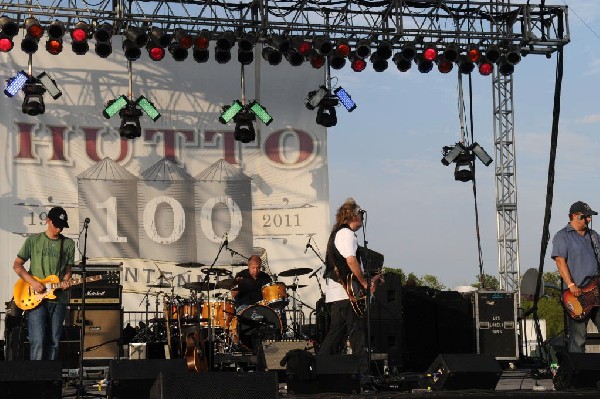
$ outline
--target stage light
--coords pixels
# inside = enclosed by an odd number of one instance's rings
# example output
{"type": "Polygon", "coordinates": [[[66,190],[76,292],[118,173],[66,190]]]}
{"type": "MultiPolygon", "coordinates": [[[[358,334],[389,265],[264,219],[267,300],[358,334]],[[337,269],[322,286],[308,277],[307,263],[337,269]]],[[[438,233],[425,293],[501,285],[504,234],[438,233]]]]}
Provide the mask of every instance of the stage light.
{"type": "Polygon", "coordinates": [[[477,157],[485,166],[489,166],[492,162],[493,160],[485,150],[476,142],[470,146],[471,151],[472,151],[477,157]]]}
{"type": "Polygon", "coordinates": [[[292,46],[290,39],[286,36],[277,34],[279,35],[273,35],[268,42],[270,45],[272,47],[281,53],[287,53],[290,49],[292,46]]]}
{"type": "Polygon", "coordinates": [[[328,89],[324,86],[320,86],[318,90],[312,91],[308,93],[305,105],[307,109],[312,110],[313,110],[319,105],[321,101],[325,96],[329,94],[329,93],[328,89]]]}
{"type": "Polygon", "coordinates": [[[86,54],[89,49],[88,38],[90,31],[90,26],[86,23],[82,21],[78,21],[75,25],[71,31],[70,35],[72,39],[72,49],[74,53],[78,55],[82,55],[86,54]]]}
{"type": "Polygon", "coordinates": [[[465,147],[461,143],[457,143],[453,146],[446,146],[442,147],[443,157],[441,161],[443,165],[447,166],[451,163],[455,161],[459,154],[465,150],[465,147]]]}
{"type": "Polygon", "coordinates": [[[453,62],[451,62],[444,57],[445,56],[439,56],[437,60],[437,65],[438,71],[444,74],[451,72],[453,68],[453,62]]]}
{"type": "Polygon", "coordinates": [[[46,90],[51,97],[55,100],[62,96],[62,92],[59,88],[56,83],[46,72],[42,72],[41,74],[37,76],[37,79],[40,83],[46,90]]]}
{"type": "Polygon", "coordinates": [[[186,30],[181,28],[177,28],[174,32],[173,41],[179,43],[180,46],[186,50],[192,47],[194,43],[193,42],[193,38],[188,34],[186,30]]]}
{"type": "Polygon", "coordinates": [[[451,43],[447,45],[442,54],[445,60],[450,62],[451,63],[456,61],[457,60],[460,53],[460,50],[457,44],[453,43],[451,43]]]}
{"type": "Polygon", "coordinates": [[[151,60],[155,61],[159,61],[163,59],[166,53],[164,48],[152,40],[149,40],[148,44],[146,46],[147,51],[149,56],[151,60]]]}
{"type": "Polygon", "coordinates": [[[9,17],[5,15],[3,15],[0,19],[0,31],[5,35],[11,38],[17,35],[19,28],[17,24],[9,17]]]}
{"type": "Polygon", "coordinates": [[[11,51],[14,46],[14,42],[13,42],[12,38],[2,33],[0,33],[0,52],[7,52],[11,51]]]}
{"type": "Polygon", "coordinates": [[[341,56],[345,58],[350,54],[351,48],[349,44],[346,40],[339,40],[335,49],[335,52],[341,56]]]}
{"type": "Polygon", "coordinates": [[[228,51],[232,48],[235,43],[235,36],[233,32],[231,31],[225,31],[218,36],[216,40],[216,46],[217,50],[222,51],[228,51]]]}
{"type": "Polygon", "coordinates": [[[141,55],[141,51],[139,47],[132,41],[130,39],[126,39],[123,41],[122,48],[125,56],[127,60],[132,61],[134,61],[138,59],[141,55]]]}
{"type": "Polygon", "coordinates": [[[105,108],[102,113],[105,118],[109,119],[126,107],[129,103],[127,96],[122,95],[117,98],[108,102],[105,108]]]}
{"type": "Polygon", "coordinates": [[[486,76],[490,75],[493,72],[494,68],[493,63],[490,62],[487,58],[487,57],[482,56],[479,61],[478,65],[478,69],[481,75],[486,76]]]}
{"type": "Polygon", "coordinates": [[[354,52],[352,52],[350,56],[351,66],[352,70],[356,72],[361,72],[366,68],[367,64],[367,63],[364,59],[360,57],[354,52]]]}
{"type": "Polygon", "coordinates": [[[377,42],[377,46],[376,50],[377,56],[383,59],[387,60],[391,58],[392,56],[392,45],[389,41],[385,40],[384,40],[377,42]]]}
{"type": "MultiPolygon", "coordinates": [[[[175,41],[169,45],[168,49],[171,54],[173,59],[176,61],[180,62],[185,60],[188,56],[188,50],[184,48],[181,44],[175,41]]],[[[227,61],[230,59],[231,55],[229,53],[229,58],[227,61]]]]}
{"type": "Polygon", "coordinates": [[[430,61],[432,62],[436,60],[438,54],[437,50],[435,46],[431,44],[424,46],[424,48],[422,54],[422,58],[425,60],[430,61]]]}
{"type": "Polygon", "coordinates": [[[300,66],[304,61],[304,56],[301,55],[297,50],[293,49],[291,49],[287,54],[286,52],[285,57],[292,66],[300,66]]]}
{"type": "Polygon", "coordinates": [[[301,55],[306,56],[307,56],[312,49],[313,48],[312,43],[311,41],[299,38],[297,38],[293,40],[294,46],[301,55]]]}
{"type": "Polygon", "coordinates": [[[316,123],[322,126],[327,127],[331,127],[337,125],[337,119],[335,107],[338,105],[338,101],[337,97],[327,94],[321,101],[317,110],[316,123]]]}
{"type": "Polygon", "coordinates": [[[253,62],[254,58],[254,47],[256,39],[254,33],[247,33],[240,36],[238,40],[238,61],[243,65],[248,65],[253,62]]]}
{"type": "Polygon", "coordinates": [[[194,60],[199,63],[204,63],[208,61],[209,57],[209,52],[208,47],[210,42],[211,34],[208,30],[202,30],[196,37],[194,41],[194,45],[193,56],[194,60]]]}
{"type": "Polygon", "coordinates": [[[163,59],[165,55],[165,48],[169,45],[171,41],[171,37],[163,32],[163,30],[157,27],[151,27],[148,41],[146,46],[150,59],[154,61],[159,61],[163,59]]]}
{"type": "Polygon", "coordinates": [[[28,115],[32,116],[36,116],[45,113],[45,105],[43,99],[43,95],[46,90],[40,83],[32,79],[27,82],[24,86],[23,89],[25,96],[22,106],[22,112],[28,115]]]}
{"type": "Polygon", "coordinates": [[[150,119],[154,122],[159,119],[161,115],[156,108],[152,102],[151,102],[146,98],[142,95],[137,99],[135,104],[139,106],[150,119]]]}
{"type": "Polygon", "coordinates": [[[510,45],[506,54],[506,61],[512,65],[517,65],[521,60],[521,50],[519,46],[515,45],[510,45]]]}
{"type": "Polygon", "coordinates": [[[217,47],[219,46],[215,46],[215,52],[214,57],[217,62],[217,63],[222,64],[228,63],[231,59],[231,51],[229,50],[222,50],[217,47]]]}
{"type": "Polygon", "coordinates": [[[475,44],[470,44],[467,48],[467,56],[470,61],[474,63],[478,62],[481,56],[481,53],[478,47],[479,46],[473,45],[475,44]]]}
{"type": "Polygon", "coordinates": [[[397,52],[393,57],[392,60],[400,72],[406,72],[411,68],[412,64],[411,60],[407,59],[403,57],[401,52],[397,52]]]}
{"type": "Polygon", "coordinates": [[[21,50],[28,54],[34,54],[38,49],[38,44],[41,37],[43,36],[44,30],[36,18],[30,17],[25,20],[24,26],[26,31],[25,36],[21,42],[21,50]]]}
{"type": "Polygon", "coordinates": [[[147,33],[145,28],[133,26],[130,26],[125,32],[124,36],[126,40],[124,42],[128,40],[135,46],[139,49],[143,47],[148,43],[149,37],[147,33]]]}
{"type": "Polygon", "coordinates": [[[356,46],[356,50],[355,52],[357,56],[363,59],[364,59],[370,55],[371,51],[371,45],[370,41],[363,39],[364,40],[359,40],[356,46]]]}
{"type": "Polygon", "coordinates": [[[308,57],[310,63],[313,68],[318,69],[324,66],[325,62],[325,56],[319,53],[316,49],[312,49],[309,53],[308,57]]]}
{"type": "Polygon", "coordinates": [[[317,50],[318,52],[324,56],[326,56],[330,54],[334,49],[334,45],[333,44],[328,38],[324,37],[317,37],[313,42],[313,48],[317,50]]]}
{"type": "Polygon", "coordinates": [[[485,55],[490,62],[495,63],[498,61],[501,55],[499,47],[493,44],[488,46],[485,52],[485,55]]]}
{"type": "Polygon", "coordinates": [[[49,26],[47,30],[49,38],[46,43],[46,49],[51,55],[56,55],[62,52],[63,46],[63,38],[65,31],[64,24],[59,21],[53,21],[49,26]]]}
{"type": "Polygon", "coordinates": [[[118,112],[121,118],[121,124],[119,130],[120,136],[129,139],[134,139],[141,136],[141,128],[139,119],[142,115],[142,111],[140,109],[136,108],[134,104],[129,103],[118,112]]]}
{"type": "Polygon", "coordinates": [[[469,74],[473,71],[475,66],[474,64],[468,56],[463,55],[459,57],[458,66],[459,64],[459,72],[463,74],[469,74]]]}
{"type": "Polygon", "coordinates": [[[256,101],[252,101],[248,106],[250,109],[264,124],[268,126],[273,120],[273,118],[261,104],[256,101]]]}
{"type": "Polygon", "coordinates": [[[498,62],[498,70],[500,74],[504,76],[508,76],[512,74],[514,71],[514,65],[510,63],[507,61],[505,56],[501,56],[500,60],[498,62]]]}
{"type": "Polygon", "coordinates": [[[235,116],[234,120],[236,124],[234,131],[234,139],[243,143],[248,143],[254,141],[256,137],[253,122],[255,119],[255,114],[247,109],[243,109],[235,116]]]}
{"type": "Polygon", "coordinates": [[[330,56],[330,66],[332,69],[339,70],[343,68],[345,66],[346,62],[346,57],[342,56],[343,55],[336,53],[338,52],[333,52],[330,56]]]}
{"type": "Polygon", "coordinates": [[[24,71],[19,71],[15,76],[7,80],[7,84],[4,90],[5,95],[9,97],[14,97],[19,91],[23,89],[24,85],[26,84],[29,77],[24,71]]]}
{"type": "Polygon", "coordinates": [[[338,88],[334,90],[334,93],[339,100],[342,104],[347,110],[348,112],[352,112],[357,106],[347,91],[341,87],[338,87],[338,88]]]}
{"type": "Polygon", "coordinates": [[[409,43],[404,43],[401,47],[400,53],[403,59],[411,61],[417,56],[417,51],[415,46],[413,43],[407,42],[409,43]]]}
{"type": "Polygon", "coordinates": [[[277,65],[281,63],[283,57],[281,53],[275,49],[267,46],[265,46],[262,51],[262,55],[263,59],[269,63],[271,65],[277,65]]]}
{"type": "Polygon", "coordinates": [[[234,118],[243,108],[242,104],[237,100],[234,100],[231,106],[224,105],[222,108],[223,111],[219,118],[219,120],[222,124],[226,124],[234,118]]]}
{"type": "Polygon", "coordinates": [[[433,68],[433,61],[424,58],[423,53],[415,58],[415,62],[417,65],[419,72],[423,73],[427,73],[431,71],[433,68]]]}
{"type": "Polygon", "coordinates": [[[443,157],[441,161],[447,167],[451,162],[456,164],[454,175],[456,181],[466,182],[474,179],[474,163],[475,155],[485,166],[489,166],[493,160],[485,150],[476,142],[468,146],[466,146],[460,142],[452,146],[444,146],[442,149],[443,157]]]}
{"type": "Polygon", "coordinates": [[[94,37],[96,42],[95,47],[95,53],[102,58],[108,57],[112,52],[112,45],[111,41],[113,34],[113,26],[108,23],[103,23],[95,30],[94,37]]]}
{"type": "Polygon", "coordinates": [[[387,59],[384,58],[379,56],[377,51],[371,55],[370,60],[373,66],[373,69],[377,72],[381,72],[385,71],[388,67],[388,63],[387,59]]]}

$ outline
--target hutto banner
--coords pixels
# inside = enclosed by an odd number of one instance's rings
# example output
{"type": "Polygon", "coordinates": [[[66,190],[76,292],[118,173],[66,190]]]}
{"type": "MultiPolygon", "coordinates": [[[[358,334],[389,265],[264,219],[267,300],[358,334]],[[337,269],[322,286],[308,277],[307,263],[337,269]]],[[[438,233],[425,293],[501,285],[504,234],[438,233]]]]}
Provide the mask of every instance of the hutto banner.
{"type": "MultiPolygon", "coordinates": [[[[261,62],[260,55],[244,70],[247,99],[257,99],[275,119],[268,127],[255,121],[257,139],[245,145],[234,140],[234,126],[218,123],[221,107],[241,98],[241,66],[238,62],[198,64],[192,60],[151,62],[146,54],[132,64],[133,98],[143,95],[155,104],[162,116],[156,123],[142,115],[142,136],[132,140],[121,139],[118,132],[120,116],[107,120],[101,114],[108,101],[129,93],[127,62],[118,50],[105,60],[91,52],[77,57],[66,43],[64,52],[54,57],[40,49],[32,58],[33,76],[45,71],[54,79],[64,94],[57,101],[45,95],[46,113],[35,117],[21,113],[23,92],[12,98],[1,96],[0,140],[3,163],[0,174],[0,242],[3,265],[0,285],[5,301],[9,301],[17,275],[11,270],[14,259],[27,235],[44,231],[47,210],[60,204],[68,211],[70,227],[63,232],[78,243],[80,259],[84,248],[83,219],[90,218],[86,250],[91,263],[123,262],[124,310],[140,310],[140,299],[147,292],[171,294],[169,289],[152,288],[161,273],[173,282],[175,294],[184,297],[191,293],[181,285],[206,279],[201,266],[214,264],[235,274],[245,267],[245,257],[258,253],[266,262],[266,271],[272,274],[299,267],[315,269],[321,266],[318,256],[303,249],[309,237],[313,237],[317,247],[324,248],[329,230],[329,217],[326,130],[315,124],[315,113],[304,106],[306,95],[323,83],[323,72],[310,67],[272,66],[261,62]],[[229,246],[218,252],[226,238],[229,246]]],[[[317,283],[306,274],[297,277],[280,277],[278,281],[309,285],[297,291],[299,300],[313,308],[320,295],[317,283]]],[[[27,67],[28,58],[17,42],[12,52],[0,54],[5,80],[27,67]]],[[[311,308],[302,307],[306,315],[311,308]]]]}

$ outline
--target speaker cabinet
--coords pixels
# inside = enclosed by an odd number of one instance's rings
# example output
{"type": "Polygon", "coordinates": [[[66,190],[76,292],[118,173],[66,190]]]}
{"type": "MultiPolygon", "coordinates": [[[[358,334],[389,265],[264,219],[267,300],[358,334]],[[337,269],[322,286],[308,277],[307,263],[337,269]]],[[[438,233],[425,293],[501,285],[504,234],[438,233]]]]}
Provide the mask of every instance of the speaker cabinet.
{"type": "Polygon", "coordinates": [[[440,354],[427,369],[427,374],[432,374],[431,388],[437,390],[460,390],[471,389],[494,390],[502,374],[502,370],[498,362],[493,355],[477,354],[440,354]]]}
{"type": "Polygon", "coordinates": [[[161,372],[150,391],[150,399],[194,399],[199,398],[214,399],[229,398],[252,399],[274,399],[278,397],[278,384],[276,372],[255,372],[251,373],[225,372],[193,373],[183,372],[161,372]]]}
{"type": "Polygon", "coordinates": [[[60,361],[30,361],[17,360],[0,362],[0,388],[1,396],[6,398],[47,399],[61,398],[62,384],[62,371],[60,361]]]}
{"type": "Polygon", "coordinates": [[[559,366],[558,370],[553,379],[555,389],[560,390],[576,388],[587,388],[600,389],[600,353],[577,353],[559,352],[557,355],[559,366]]]}
{"type": "Polygon", "coordinates": [[[281,365],[281,362],[289,351],[297,349],[306,350],[313,347],[310,341],[292,340],[294,341],[280,341],[266,340],[262,342],[263,351],[265,358],[265,365],[267,370],[284,370],[286,365],[281,365]]]}
{"type": "Polygon", "coordinates": [[[147,360],[111,360],[109,364],[109,376],[110,382],[108,392],[108,398],[120,398],[124,399],[135,398],[149,398],[150,394],[150,389],[160,373],[160,372],[183,373],[187,373],[187,364],[185,359],[149,359],[147,360]]]}
{"type": "Polygon", "coordinates": [[[360,393],[359,363],[357,355],[316,355],[315,360],[316,376],[314,380],[298,379],[293,376],[307,373],[291,373],[288,368],[288,394],[306,394],[329,393],[346,393],[351,394],[360,393]]]}
{"type": "MultiPolygon", "coordinates": [[[[86,307],[85,312],[85,321],[84,326],[85,330],[84,341],[84,359],[99,359],[97,358],[111,359],[118,358],[121,347],[120,343],[120,339],[122,328],[122,310],[119,308],[109,308],[103,309],[86,307]]],[[[82,311],[78,308],[71,308],[70,315],[72,324],[78,326],[82,326],[82,311]]]]}

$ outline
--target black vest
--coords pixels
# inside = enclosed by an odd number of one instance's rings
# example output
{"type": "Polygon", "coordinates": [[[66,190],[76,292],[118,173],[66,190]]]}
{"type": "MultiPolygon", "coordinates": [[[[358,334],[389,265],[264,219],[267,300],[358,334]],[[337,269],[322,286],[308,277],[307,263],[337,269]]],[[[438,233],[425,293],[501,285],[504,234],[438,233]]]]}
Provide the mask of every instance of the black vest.
{"type": "Polygon", "coordinates": [[[335,246],[335,237],[338,231],[344,228],[350,228],[346,223],[333,230],[330,236],[328,242],[326,256],[326,267],[323,277],[339,282],[338,276],[334,268],[334,264],[337,268],[341,278],[346,282],[346,278],[351,271],[344,257],[340,253],[335,246]]]}

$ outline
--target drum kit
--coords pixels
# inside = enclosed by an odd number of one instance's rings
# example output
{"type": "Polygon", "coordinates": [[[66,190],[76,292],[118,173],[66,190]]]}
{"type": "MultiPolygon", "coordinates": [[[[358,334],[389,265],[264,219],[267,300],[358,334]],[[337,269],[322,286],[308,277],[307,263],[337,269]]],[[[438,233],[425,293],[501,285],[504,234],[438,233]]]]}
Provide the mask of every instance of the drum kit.
{"type": "MultiPolygon", "coordinates": [[[[279,273],[278,277],[294,277],[293,283],[288,285],[280,281],[274,281],[262,286],[262,300],[236,313],[235,298],[237,294],[237,282],[231,270],[221,267],[204,267],[200,270],[205,276],[205,281],[185,283],[180,287],[190,291],[187,297],[176,296],[174,284],[161,280],[155,284],[148,285],[148,288],[169,289],[170,292],[151,293],[157,296],[156,312],[158,316],[158,298],[162,295],[163,317],[150,319],[146,330],[138,333],[132,342],[167,342],[172,358],[184,357],[186,336],[191,333],[198,333],[203,339],[214,342],[214,353],[254,352],[256,348],[256,337],[263,339],[279,339],[293,335],[295,339],[299,329],[296,314],[301,312],[297,309],[298,301],[296,291],[307,286],[298,283],[299,276],[310,273],[312,268],[292,268],[279,273]],[[286,312],[292,312],[293,318],[292,328],[287,332],[286,312]],[[287,295],[289,290],[293,291],[291,295],[287,295]]],[[[176,264],[187,268],[206,266],[192,262],[176,264]]],[[[145,310],[148,316],[148,302],[145,310]]]]}

